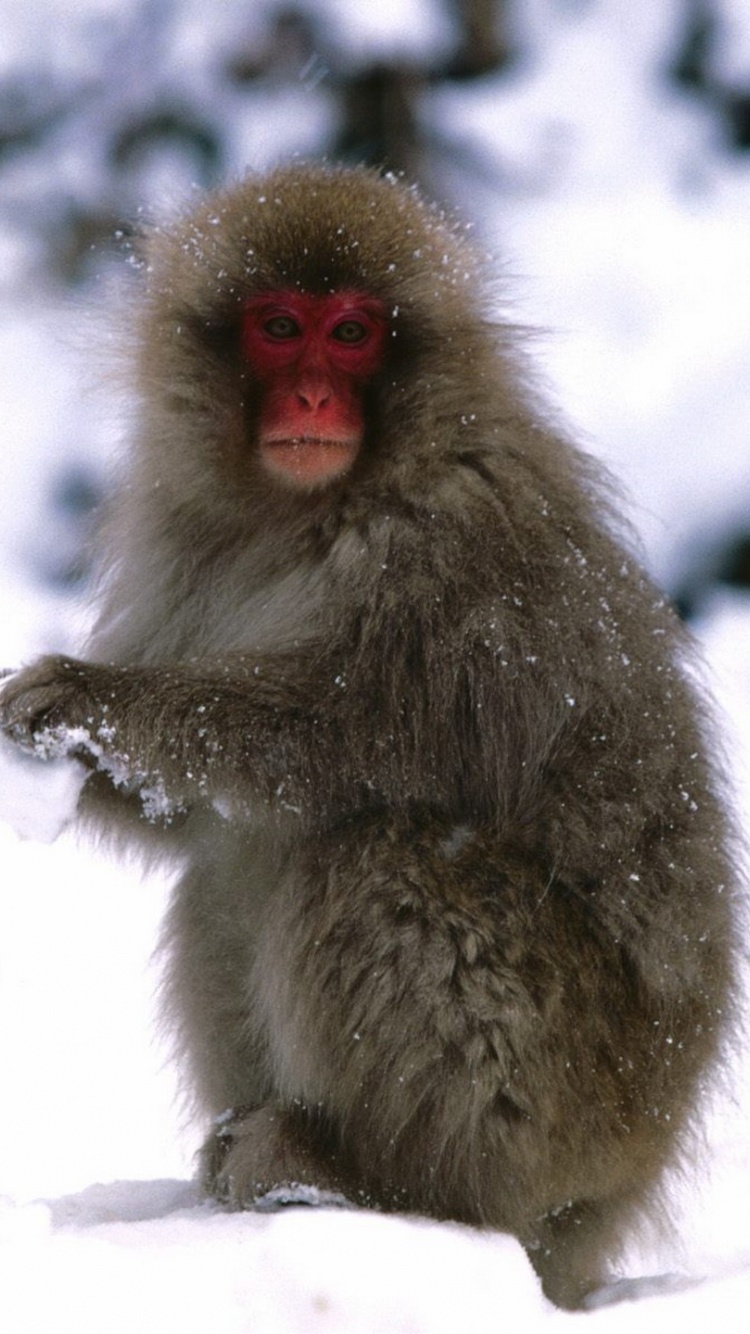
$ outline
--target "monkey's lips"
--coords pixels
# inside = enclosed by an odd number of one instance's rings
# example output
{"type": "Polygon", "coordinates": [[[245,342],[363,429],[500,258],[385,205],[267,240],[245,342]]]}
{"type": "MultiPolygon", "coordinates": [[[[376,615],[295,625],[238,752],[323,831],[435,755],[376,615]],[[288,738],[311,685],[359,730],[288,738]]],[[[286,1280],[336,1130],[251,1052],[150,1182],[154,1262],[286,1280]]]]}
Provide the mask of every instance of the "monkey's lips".
{"type": "Polygon", "coordinates": [[[359,449],[359,439],[350,437],[341,439],[305,435],[262,439],[261,454],[269,471],[297,485],[312,486],[324,483],[343,475],[352,465],[359,449]]]}

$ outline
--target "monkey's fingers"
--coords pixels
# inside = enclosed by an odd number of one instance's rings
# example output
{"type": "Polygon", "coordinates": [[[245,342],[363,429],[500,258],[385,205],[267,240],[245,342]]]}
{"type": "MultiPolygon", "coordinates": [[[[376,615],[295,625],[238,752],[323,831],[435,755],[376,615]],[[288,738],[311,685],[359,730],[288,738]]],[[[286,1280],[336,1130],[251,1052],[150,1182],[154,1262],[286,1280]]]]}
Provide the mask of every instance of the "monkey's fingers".
{"type": "Polygon", "coordinates": [[[22,749],[42,753],[45,739],[60,731],[63,726],[56,698],[43,690],[32,690],[11,699],[0,701],[0,725],[5,736],[22,749]]]}
{"type": "Polygon", "coordinates": [[[44,658],[28,667],[11,673],[0,690],[0,727],[8,738],[23,749],[42,755],[69,753],[73,748],[64,743],[63,730],[72,720],[66,707],[71,691],[68,674],[62,670],[57,659],[44,658]]]}

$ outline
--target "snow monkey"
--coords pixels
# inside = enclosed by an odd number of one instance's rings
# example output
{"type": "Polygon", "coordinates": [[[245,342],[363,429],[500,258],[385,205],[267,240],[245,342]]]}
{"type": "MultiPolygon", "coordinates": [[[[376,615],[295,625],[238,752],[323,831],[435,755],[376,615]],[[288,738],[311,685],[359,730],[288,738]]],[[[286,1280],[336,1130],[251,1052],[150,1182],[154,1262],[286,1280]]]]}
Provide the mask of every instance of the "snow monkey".
{"type": "Polygon", "coordinates": [[[166,1006],[186,1078],[208,1129],[200,1164],[206,1191],[234,1208],[328,1192],[363,1206],[506,1230],[521,1239],[551,1299],[572,1307],[609,1274],[629,1229],[654,1198],[666,1167],[686,1152],[702,1090],[725,1050],[734,974],[733,870],[704,714],[685,667],[688,639],[631,552],[597,466],[566,439],[530,386],[516,329],[494,319],[482,261],[462,230],[399,181],[369,171],[294,165],[228,188],[150,238],[143,287],[128,314],[138,405],[127,472],[103,530],[100,616],[82,658],[44,657],[8,679],[2,697],[2,726],[22,746],[84,755],[92,771],[81,795],[81,816],[100,830],[160,847],[182,867],[164,930],[166,1006]]]}

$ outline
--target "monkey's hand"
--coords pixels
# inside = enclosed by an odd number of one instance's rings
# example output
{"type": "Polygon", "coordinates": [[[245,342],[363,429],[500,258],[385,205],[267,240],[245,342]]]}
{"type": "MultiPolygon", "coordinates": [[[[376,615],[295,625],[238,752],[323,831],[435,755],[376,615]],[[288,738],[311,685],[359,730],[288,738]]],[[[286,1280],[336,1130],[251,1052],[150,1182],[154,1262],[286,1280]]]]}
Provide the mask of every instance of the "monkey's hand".
{"type": "Polygon", "coordinates": [[[112,742],[112,730],[107,723],[107,678],[115,669],[83,662],[64,656],[46,656],[7,677],[0,687],[0,727],[7,737],[22,749],[44,759],[73,754],[95,768],[105,748],[112,742]]]}
{"type": "MultiPolygon", "coordinates": [[[[186,782],[175,781],[168,793],[157,761],[144,739],[153,736],[153,717],[142,701],[153,696],[153,675],[121,666],[83,661],[60,655],[44,657],[0,683],[0,729],[18,748],[45,761],[67,757],[80,761],[87,770],[99,770],[126,798],[135,795],[140,801],[144,817],[149,821],[171,823],[175,816],[187,809],[183,799],[186,782]],[[140,727],[132,718],[140,713],[144,714],[140,727]]],[[[156,691],[156,712],[162,708],[162,696],[156,691]]]]}

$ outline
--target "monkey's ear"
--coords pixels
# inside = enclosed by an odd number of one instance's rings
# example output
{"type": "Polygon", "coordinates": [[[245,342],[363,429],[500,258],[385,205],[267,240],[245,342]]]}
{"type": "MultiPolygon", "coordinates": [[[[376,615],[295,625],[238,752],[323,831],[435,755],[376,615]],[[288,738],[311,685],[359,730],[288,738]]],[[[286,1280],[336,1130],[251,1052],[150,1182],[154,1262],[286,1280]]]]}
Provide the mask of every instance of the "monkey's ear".
{"type": "Polygon", "coordinates": [[[212,312],[200,312],[182,305],[176,306],[169,310],[159,325],[159,334],[172,342],[173,347],[178,341],[181,358],[192,366],[195,374],[215,373],[219,368],[241,363],[241,307],[236,303],[231,301],[212,312]]]}
{"type": "Polygon", "coordinates": [[[185,317],[184,326],[189,329],[196,342],[210,355],[225,363],[229,360],[241,361],[241,317],[239,308],[233,306],[210,317],[202,317],[191,313],[185,317]]]}

